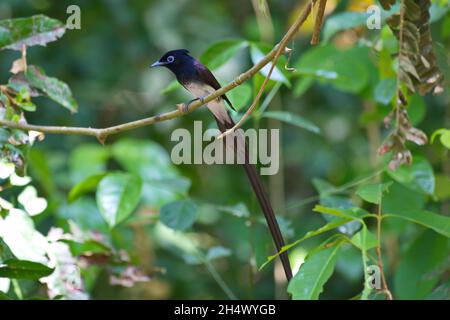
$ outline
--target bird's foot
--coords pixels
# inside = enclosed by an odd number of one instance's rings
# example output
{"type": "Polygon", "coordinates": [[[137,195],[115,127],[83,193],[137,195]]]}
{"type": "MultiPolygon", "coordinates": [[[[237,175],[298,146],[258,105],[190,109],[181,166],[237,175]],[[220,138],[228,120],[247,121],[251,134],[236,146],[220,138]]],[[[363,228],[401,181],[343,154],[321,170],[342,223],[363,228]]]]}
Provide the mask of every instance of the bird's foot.
{"type": "Polygon", "coordinates": [[[183,113],[189,113],[190,111],[190,105],[196,101],[200,101],[203,105],[205,98],[203,97],[199,97],[201,98],[196,98],[191,100],[187,103],[178,105],[178,109],[183,113]]]}

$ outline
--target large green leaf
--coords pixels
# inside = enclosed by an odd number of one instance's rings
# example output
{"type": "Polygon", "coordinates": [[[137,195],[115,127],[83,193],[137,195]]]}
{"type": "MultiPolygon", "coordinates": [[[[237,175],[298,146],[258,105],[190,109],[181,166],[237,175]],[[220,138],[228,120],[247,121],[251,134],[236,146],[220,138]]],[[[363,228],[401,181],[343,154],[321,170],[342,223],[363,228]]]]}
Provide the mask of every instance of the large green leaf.
{"type": "Polygon", "coordinates": [[[326,45],[311,48],[301,56],[296,66],[298,74],[306,76],[312,77],[323,82],[330,83],[340,90],[353,93],[357,93],[366,87],[369,81],[369,74],[373,65],[369,58],[369,52],[367,47],[356,47],[345,50],[341,50],[331,45],[326,45]]]}
{"type": "Polygon", "coordinates": [[[410,210],[412,211],[390,212],[383,214],[383,217],[395,217],[411,221],[418,224],[422,225],[435,231],[447,237],[450,237],[450,217],[446,216],[423,210],[410,210]]]}
{"type": "Polygon", "coordinates": [[[73,98],[71,90],[67,84],[55,78],[50,77],[46,76],[42,68],[35,66],[28,66],[25,76],[27,81],[31,86],[40,90],[44,93],[51,99],[72,112],[76,112],[78,108],[78,105],[75,99],[73,98]]]}
{"type": "Polygon", "coordinates": [[[190,200],[181,200],[173,202],[164,205],[160,210],[160,218],[161,222],[172,229],[177,230],[185,230],[193,225],[197,217],[198,212],[196,204],[190,200]]]}
{"type": "Polygon", "coordinates": [[[141,179],[137,176],[131,174],[121,173],[112,173],[105,176],[98,185],[96,197],[98,207],[102,215],[111,228],[113,227],[128,217],[136,207],[140,199],[142,184],[141,179]]]}
{"type": "Polygon", "coordinates": [[[449,247],[449,243],[448,239],[428,230],[418,237],[407,250],[399,259],[400,263],[395,272],[394,281],[394,296],[399,299],[421,299],[425,298],[439,281],[439,273],[434,272],[436,268],[448,259],[449,247]]]}
{"type": "Polygon", "coordinates": [[[207,65],[211,69],[216,69],[223,65],[229,60],[241,49],[248,46],[248,42],[242,40],[232,39],[228,39],[217,42],[212,45],[201,55],[200,60],[203,64],[207,65]]]}
{"type": "Polygon", "coordinates": [[[112,152],[114,159],[118,161],[127,171],[135,174],[142,178],[143,182],[142,200],[145,204],[158,207],[169,202],[181,199],[185,196],[190,186],[190,181],[179,174],[177,169],[173,164],[167,151],[160,145],[152,141],[131,139],[122,139],[114,144],[112,148],[112,152]]]}
{"type": "Polygon", "coordinates": [[[308,120],[298,115],[289,112],[283,111],[267,111],[262,114],[262,117],[276,119],[293,125],[299,127],[317,134],[320,133],[320,128],[318,128],[315,124],[308,120]]]}
{"type": "Polygon", "coordinates": [[[41,233],[36,230],[32,219],[27,213],[22,210],[16,209],[11,209],[5,218],[0,220],[0,236],[15,258],[21,260],[25,260],[43,263],[47,263],[48,259],[47,257],[48,241],[41,233]]]}
{"type": "Polygon", "coordinates": [[[62,36],[65,31],[65,27],[63,23],[55,19],[52,19],[43,15],[36,15],[31,17],[23,18],[0,20],[0,49],[6,49],[21,50],[22,45],[30,46],[39,45],[45,45],[50,42],[54,41],[62,36]]]}
{"type": "Polygon", "coordinates": [[[37,280],[43,277],[50,275],[54,270],[40,263],[30,261],[22,260],[12,259],[6,261],[2,264],[0,264],[0,277],[3,277],[17,279],[24,279],[37,280]]]}
{"type": "Polygon", "coordinates": [[[299,272],[293,277],[288,286],[288,291],[292,296],[293,299],[300,300],[317,300],[325,284],[331,276],[334,270],[339,250],[343,242],[340,242],[335,245],[325,249],[321,250],[308,258],[300,268],[299,272]]]}
{"type": "Polygon", "coordinates": [[[434,176],[433,169],[429,163],[425,158],[421,157],[415,157],[413,163],[409,166],[401,166],[395,170],[387,169],[388,174],[394,179],[405,186],[414,190],[430,195],[434,193],[435,181],[434,176]]]}

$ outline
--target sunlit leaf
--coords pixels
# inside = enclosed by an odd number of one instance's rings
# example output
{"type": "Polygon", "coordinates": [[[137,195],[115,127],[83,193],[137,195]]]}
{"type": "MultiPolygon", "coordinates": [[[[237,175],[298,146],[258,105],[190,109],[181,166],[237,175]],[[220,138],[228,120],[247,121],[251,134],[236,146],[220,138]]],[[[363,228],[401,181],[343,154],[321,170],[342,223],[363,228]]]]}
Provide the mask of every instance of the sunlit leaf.
{"type": "Polygon", "coordinates": [[[40,45],[45,45],[50,42],[55,41],[63,35],[65,31],[65,27],[63,23],[55,19],[49,18],[43,15],[36,15],[31,17],[1,20],[0,23],[0,49],[6,49],[21,50],[23,45],[29,46],[40,45]]]}
{"type": "MultiPolygon", "coordinates": [[[[261,61],[264,57],[264,55],[262,51],[256,45],[252,44],[251,47],[250,51],[251,57],[253,64],[256,64],[261,61]]],[[[280,70],[279,68],[275,66],[271,74],[270,79],[271,80],[278,81],[286,84],[289,85],[289,81],[280,70]]],[[[271,61],[261,69],[260,72],[261,73],[266,77],[267,76],[272,65],[271,61]]]]}
{"type": "Polygon", "coordinates": [[[317,300],[320,294],[323,290],[323,287],[333,273],[336,263],[338,253],[343,242],[339,242],[331,247],[321,250],[306,259],[306,260],[300,268],[299,272],[293,277],[288,286],[288,292],[292,295],[292,299],[299,300],[317,300]]]}
{"type": "Polygon", "coordinates": [[[45,198],[39,197],[37,195],[37,190],[32,186],[27,186],[21,193],[18,197],[18,201],[32,217],[43,212],[47,207],[47,202],[45,198]]]}

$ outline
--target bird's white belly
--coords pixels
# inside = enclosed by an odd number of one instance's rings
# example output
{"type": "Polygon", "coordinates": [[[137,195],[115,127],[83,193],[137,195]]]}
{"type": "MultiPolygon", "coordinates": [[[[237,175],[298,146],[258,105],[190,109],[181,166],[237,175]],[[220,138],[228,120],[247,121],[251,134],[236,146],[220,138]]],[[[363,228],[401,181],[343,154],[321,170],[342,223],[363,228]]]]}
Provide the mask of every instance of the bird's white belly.
{"type": "MultiPolygon", "coordinates": [[[[217,119],[222,122],[230,122],[228,121],[230,118],[228,112],[224,104],[223,99],[215,99],[207,104],[208,109],[212,112],[217,119]]],[[[200,98],[205,97],[216,90],[210,86],[197,83],[193,82],[185,85],[186,89],[193,94],[196,98],[200,98]]]]}

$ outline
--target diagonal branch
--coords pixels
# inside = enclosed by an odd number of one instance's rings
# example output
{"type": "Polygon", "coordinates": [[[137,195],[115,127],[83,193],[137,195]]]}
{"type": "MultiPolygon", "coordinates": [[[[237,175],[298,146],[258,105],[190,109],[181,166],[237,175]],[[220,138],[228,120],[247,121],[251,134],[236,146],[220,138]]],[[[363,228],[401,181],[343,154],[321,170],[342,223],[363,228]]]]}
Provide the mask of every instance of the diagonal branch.
{"type": "MultiPolygon", "coordinates": [[[[225,86],[215,91],[203,99],[203,102],[199,101],[195,101],[189,105],[188,114],[205,104],[219,97],[253,77],[260,70],[270,62],[273,61],[270,71],[263,84],[258,95],[250,108],[236,126],[240,126],[245,119],[253,110],[256,104],[259,100],[279,57],[284,50],[288,42],[292,39],[308,16],[311,10],[312,4],[317,0],[312,0],[304,9],[279,43],[273,47],[273,49],[256,64],[246,71],[238,76],[232,81],[225,86]]],[[[178,105],[178,109],[150,117],[118,125],[105,128],[77,127],[57,126],[45,126],[21,123],[3,120],[0,119],[0,125],[6,127],[25,130],[56,134],[79,135],[83,135],[96,137],[102,144],[108,136],[130,130],[179,117],[184,115],[182,105],[178,105]]]]}
{"type": "Polygon", "coordinates": [[[254,110],[262,95],[280,56],[285,50],[288,43],[294,36],[297,32],[300,26],[305,22],[309,15],[311,11],[313,6],[317,0],[311,0],[306,6],[301,13],[294,23],[289,29],[280,42],[273,48],[271,52],[272,52],[276,49],[273,59],[272,64],[266,77],[257,95],[252,104],[239,121],[230,129],[229,129],[218,136],[218,140],[233,132],[242,126],[243,123],[254,110]]]}

